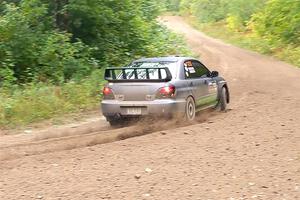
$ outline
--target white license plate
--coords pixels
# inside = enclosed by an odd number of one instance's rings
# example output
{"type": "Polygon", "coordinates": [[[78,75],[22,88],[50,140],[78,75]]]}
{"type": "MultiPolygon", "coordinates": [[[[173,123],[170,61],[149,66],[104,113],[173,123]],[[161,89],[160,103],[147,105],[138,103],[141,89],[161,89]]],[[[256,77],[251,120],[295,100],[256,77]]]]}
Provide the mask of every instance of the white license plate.
{"type": "Polygon", "coordinates": [[[142,109],[140,108],[127,108],[127,114],[130,115],[141,115],[142,113],[142,109]]]}

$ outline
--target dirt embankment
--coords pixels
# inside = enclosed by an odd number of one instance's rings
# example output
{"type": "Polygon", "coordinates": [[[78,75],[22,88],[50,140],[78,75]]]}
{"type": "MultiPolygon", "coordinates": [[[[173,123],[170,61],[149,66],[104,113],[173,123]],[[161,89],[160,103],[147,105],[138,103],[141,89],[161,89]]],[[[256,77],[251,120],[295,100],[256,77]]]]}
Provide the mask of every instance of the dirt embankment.
{"type": "Polygon", "coordinates": [[[206,36],[185,23],[180,17],[164,17],[164,23],[173,30],[185,35],[191,49],[200,55],[201,60],[228,80],[232,98],[229,112],[219,114],[213,113],[200,117],[200,122],[190,125],[171,122],[149,122],[127,128],[110,130],[103,120],[92,122],[87,127],[93,127],[93,123],[103,122],[101,127],[81,132],[64,134],[62,130],[56,135],[23,137],[17,136],[1,136],[0,156],[4,159],[0,163],[0,199],[122,199],[160,199],[164,200],[229,199],[245,199],[296,200],[300,198],[300,70],[283,62],[229,45],[206,36]],[[152,133],[147,135],[126,140],[99,145],[105,136],[113,141],[127,138],[135,134],[139,134],[152,133]]]}

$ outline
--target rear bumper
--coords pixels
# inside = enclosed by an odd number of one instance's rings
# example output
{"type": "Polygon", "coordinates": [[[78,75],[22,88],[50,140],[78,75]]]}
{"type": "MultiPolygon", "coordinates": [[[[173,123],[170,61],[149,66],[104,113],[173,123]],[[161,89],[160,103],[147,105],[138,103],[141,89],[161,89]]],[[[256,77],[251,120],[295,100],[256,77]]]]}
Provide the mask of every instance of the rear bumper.
{"type": "Polygon", "coordinates": [[[107,100],[103,100],[101,104],[102,110],[102,112],[105,117],[126,116],[152,115],[167,115],[165,116],[171,115],[177,113],[183,113],[185,110],[185,106],[186,102],[185,99],[178,100],[168,99],[161,99],[163,100],[145,101],[129,101],[107,100]],[[141,114],[133,115],[127,113],[127,108],[141,108],[141,114]]]}

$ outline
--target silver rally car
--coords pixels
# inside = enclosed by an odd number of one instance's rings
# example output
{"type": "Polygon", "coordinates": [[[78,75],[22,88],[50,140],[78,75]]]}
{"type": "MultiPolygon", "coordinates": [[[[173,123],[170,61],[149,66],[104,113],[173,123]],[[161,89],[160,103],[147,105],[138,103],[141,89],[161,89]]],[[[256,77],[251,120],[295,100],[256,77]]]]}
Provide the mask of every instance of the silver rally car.
{"type": "Polygon", "coordinates": [[[138,117],[147,115],[170,116],[182,116],[187,120],[193,120],[197,111],[213,107],[223,111],[226,110],[226,107],[229,102],[229,90],[226,81],[219,75],[217,71],[210,71],[206,66],[196,59],[188,57],[183,57],[173,56],[171,57],[145,58],[137,60],[125,67],[117,68],[107,68],[105,71],[105,78],[108,82],[103,89],[102,111],[107,120],[112,126],[116,125],[125,120],[134,117],[138,117]]]}

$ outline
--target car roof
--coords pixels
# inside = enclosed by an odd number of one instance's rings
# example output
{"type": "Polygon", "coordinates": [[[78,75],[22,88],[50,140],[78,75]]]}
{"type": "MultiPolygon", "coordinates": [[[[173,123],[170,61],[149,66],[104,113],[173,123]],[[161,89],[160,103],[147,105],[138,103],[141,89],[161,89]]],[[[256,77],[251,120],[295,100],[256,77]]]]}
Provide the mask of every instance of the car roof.
{"type": "Polygon", "coordinates": [[[191,59],[196,59],[191,57],[174,56],[167,56],[165,57],[158,57],[146,58],[142,58],[134,61],[134,63],[139,62],[177,62],[182,60],[191,59]]]}

